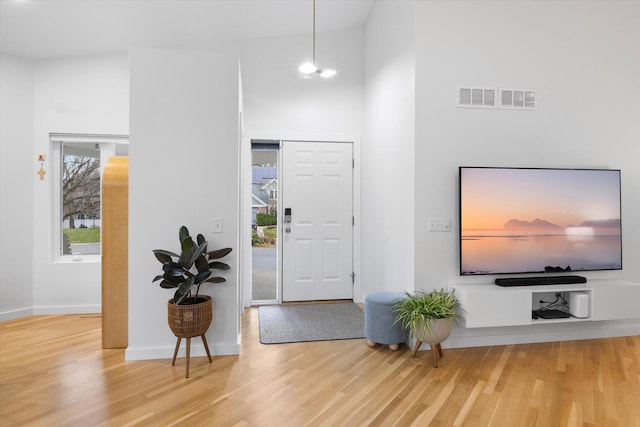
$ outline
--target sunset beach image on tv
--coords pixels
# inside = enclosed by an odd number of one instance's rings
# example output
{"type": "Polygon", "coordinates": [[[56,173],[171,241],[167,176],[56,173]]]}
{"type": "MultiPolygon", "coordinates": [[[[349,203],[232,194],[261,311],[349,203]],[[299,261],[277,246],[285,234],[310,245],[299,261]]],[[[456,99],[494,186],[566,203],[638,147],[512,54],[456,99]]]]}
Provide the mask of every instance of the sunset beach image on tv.
{"type": "Polygon", "coordinates": [[[610,169],[561,169],[461,167],[459,179],[460,193],[460,275],[468,275],[606,270],[622,269],[620,170],[610,169]]]}

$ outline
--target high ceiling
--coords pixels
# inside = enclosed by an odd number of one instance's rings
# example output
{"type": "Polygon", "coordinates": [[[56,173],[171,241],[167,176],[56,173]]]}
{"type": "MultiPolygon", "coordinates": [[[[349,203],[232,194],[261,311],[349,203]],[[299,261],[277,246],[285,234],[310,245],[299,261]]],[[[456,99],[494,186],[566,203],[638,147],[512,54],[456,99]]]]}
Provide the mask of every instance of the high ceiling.
{"type": "MultiPolygon", "coordinates": [[[[312,33],[313,0],[0,0],[0,52],[32,59],[125,51],[130,47],[176,48],[188,46],[203,46],[225,40],[250,39],[312,33]]],[[[375,0],[316,0],[316,32],[323,32],[359,28],[364,25],[375,0]]]]}

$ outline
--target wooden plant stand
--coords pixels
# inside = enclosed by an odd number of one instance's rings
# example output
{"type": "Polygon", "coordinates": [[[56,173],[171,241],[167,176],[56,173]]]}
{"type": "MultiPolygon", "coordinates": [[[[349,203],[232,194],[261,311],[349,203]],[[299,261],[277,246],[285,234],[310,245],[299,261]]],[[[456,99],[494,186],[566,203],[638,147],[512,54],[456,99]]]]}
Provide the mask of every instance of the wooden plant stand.
{"type": "Polygon", "coordinates": [[[432,354],[434,367],[437,368],[439,359],[443,357],[443,353],[441,344],[451,333],[451,318],[443,318],[441,319],[432,319],[429,324],[431,326],[428,332],[426,325],[422,323],[418,325],[417,331],[422,332],[419,334],[414,334],[416,338],[416,343],[412,351],[412,356],[414,358],[421,345],[424,342],[430,345],[432,354]],[[422,341],[419,337],[422,337],[422,341]]]}
{"type": "MultiPolygon", "coordinates": [[[[441,342],[436,344],[429,344],[432,352],[433,362],[434,367],[438,368],[438,363],[439,359],[443,357],[443,351],[441,346],[441,342]]],[[[418,350],[422,344],[423,341],[417,340],[415,345],[412,351],[412,357],[416,357],[415,356],[418,350]]]]}
{"type": "MultiPolygon", "coordinates": [[[[185,337],[187,341],[186,348],[186,374],[185,378],[189,378],[190,357],[191,339],[192,337],[185,337]]],[[[177,337],[177,342],[175,348],[172,362],[172,366],[175,366],[176,357],[181,343],[182,337],[177,337]]],[[[209,350],[205,335],[205,334],[200,335],[203,342],[209,362],[212,363],[212,359],[209,350]]]]}

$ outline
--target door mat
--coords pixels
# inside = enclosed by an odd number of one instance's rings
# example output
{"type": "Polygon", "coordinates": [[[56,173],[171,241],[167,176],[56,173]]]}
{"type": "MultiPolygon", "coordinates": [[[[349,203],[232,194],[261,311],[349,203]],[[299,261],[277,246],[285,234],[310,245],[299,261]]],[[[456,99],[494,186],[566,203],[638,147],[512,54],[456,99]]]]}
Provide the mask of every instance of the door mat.
{"type": "Polygon", "coordinates": [[[364,311],[354,303],[324,303],[318,304],[284,305],[263,306],[259,307],[259,330],[260,342],[264,344],[274,344],[298,342],[355,339],[364,338],[364,311]]]}

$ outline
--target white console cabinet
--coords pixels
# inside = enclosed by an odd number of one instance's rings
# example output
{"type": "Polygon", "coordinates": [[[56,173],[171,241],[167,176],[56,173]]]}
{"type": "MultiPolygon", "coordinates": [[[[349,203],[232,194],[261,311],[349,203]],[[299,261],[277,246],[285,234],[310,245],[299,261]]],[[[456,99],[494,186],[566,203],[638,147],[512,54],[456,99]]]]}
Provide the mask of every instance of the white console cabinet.
{"type": "Polygon", "coordinates": [[[455,288],[466,328],[516,326],[536,324],[629,319],[640,319],[640,283],[615,279],[594,279],[582,284],[501,287],[494,284],[466,284],[450,285],[449,288],[455,288]],[[589,297],[589,308],[587,317],[573,317],[557,319],[532,319],[532,311],[543,305],[540,301],[547,301],[555,299],[555,294],[559,293],[569,302],[571,292],[586,293],[589,297]]]}

